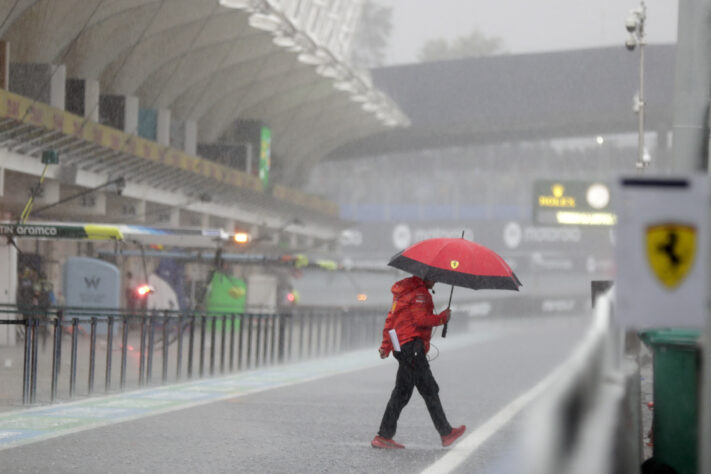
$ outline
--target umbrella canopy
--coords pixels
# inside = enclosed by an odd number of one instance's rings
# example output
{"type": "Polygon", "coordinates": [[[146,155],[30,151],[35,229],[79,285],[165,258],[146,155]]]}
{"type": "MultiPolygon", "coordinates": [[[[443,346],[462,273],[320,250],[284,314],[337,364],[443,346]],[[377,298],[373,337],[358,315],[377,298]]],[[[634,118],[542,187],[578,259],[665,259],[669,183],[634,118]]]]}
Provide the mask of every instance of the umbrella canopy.
{"type": "Polygon", "coordinates": [[[388,265],[400,269],[424,279],[474,289],[500,289],[517,290],[522,284],[506,262],[497,253],[486,247],[462,238],[434,238],[421,241],[411,246],[392,257],[388,265]]]}

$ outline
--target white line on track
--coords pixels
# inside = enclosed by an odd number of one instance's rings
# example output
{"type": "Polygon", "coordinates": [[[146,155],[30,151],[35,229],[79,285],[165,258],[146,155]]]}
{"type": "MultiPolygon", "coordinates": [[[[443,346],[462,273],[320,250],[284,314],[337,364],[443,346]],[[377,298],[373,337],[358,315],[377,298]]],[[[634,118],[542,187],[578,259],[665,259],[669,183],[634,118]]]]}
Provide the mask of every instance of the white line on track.
{"type": "Polygon", "coordinates": [[[447,451],[449,452],[424,470],[421,474],[439,474],[450,473],[471,456],[492,436],[507,424],[525,407],[547,389],[560,374],[561,370],[558,368],[532,388],[518,397],[481,425],[473,432],[461,440],[447,451]]]}

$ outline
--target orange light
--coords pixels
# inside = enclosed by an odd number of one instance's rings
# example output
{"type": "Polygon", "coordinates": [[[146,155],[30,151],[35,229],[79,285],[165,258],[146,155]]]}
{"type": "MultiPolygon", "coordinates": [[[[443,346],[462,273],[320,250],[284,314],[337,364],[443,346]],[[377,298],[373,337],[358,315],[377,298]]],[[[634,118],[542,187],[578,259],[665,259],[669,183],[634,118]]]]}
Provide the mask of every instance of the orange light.
{"type": "Polygon", "coordinates": [[[146,284],[142,285],[140,285],[136,290],[139,296],[143,297],[154,291],[152,287],[146,284]]]}
{"type": "Polygon", "coordinates": [[[366,301],[368,298],[367,294],[363,293],[359,293],[357,296],[357,300],[360,301],[366,301]]]}
{"type": "Polygon", "coordinates": [[[244,232],[238,232],[234,234],[233,238],[234,242],[238,243],[239,244],[244,244],[248,242],[249,240],[249,234],[248,234],[244,232]]]}

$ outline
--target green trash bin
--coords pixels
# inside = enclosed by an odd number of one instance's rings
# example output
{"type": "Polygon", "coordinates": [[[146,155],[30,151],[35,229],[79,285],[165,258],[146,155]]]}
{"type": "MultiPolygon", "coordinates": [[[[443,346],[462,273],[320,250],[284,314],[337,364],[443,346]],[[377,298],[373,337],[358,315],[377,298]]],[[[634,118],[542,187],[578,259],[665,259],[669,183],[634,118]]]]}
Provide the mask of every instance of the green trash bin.
{"type": "Polygon", "coordinates": [[[681,474],[693,474],[697,473],[698,417],[698,399],[700,380],[700,352],[698,344],[700,331],[692,329],[660,329],[641,332],[639,337],[653,351],[653,378],[654,415],[653,430],[654,441],[653,456],[656,461],[667,464],[681,474]]]}

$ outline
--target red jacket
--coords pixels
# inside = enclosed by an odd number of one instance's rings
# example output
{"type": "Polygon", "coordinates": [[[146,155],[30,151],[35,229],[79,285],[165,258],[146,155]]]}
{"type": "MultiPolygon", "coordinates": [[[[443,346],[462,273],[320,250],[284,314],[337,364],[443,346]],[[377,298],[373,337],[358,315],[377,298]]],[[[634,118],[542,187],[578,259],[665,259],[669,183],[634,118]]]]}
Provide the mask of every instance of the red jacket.
{"type": "Polygon", "coordinates": [[[444,314],[446,310],[438,315],[433,314],[434,306],[431,296],[423,280],[416,276],[412,276],[396,282],[391,289],[393,296],[393,305],[387,316],[384,327],[381,347],[387,355],[394,349],[389,334],[389,330],[394,328],[397,334],[400,346],[417,338],[423,339],[426,353],[429,349],[432,327],[444,324],[446,320],[444,314]]]}

